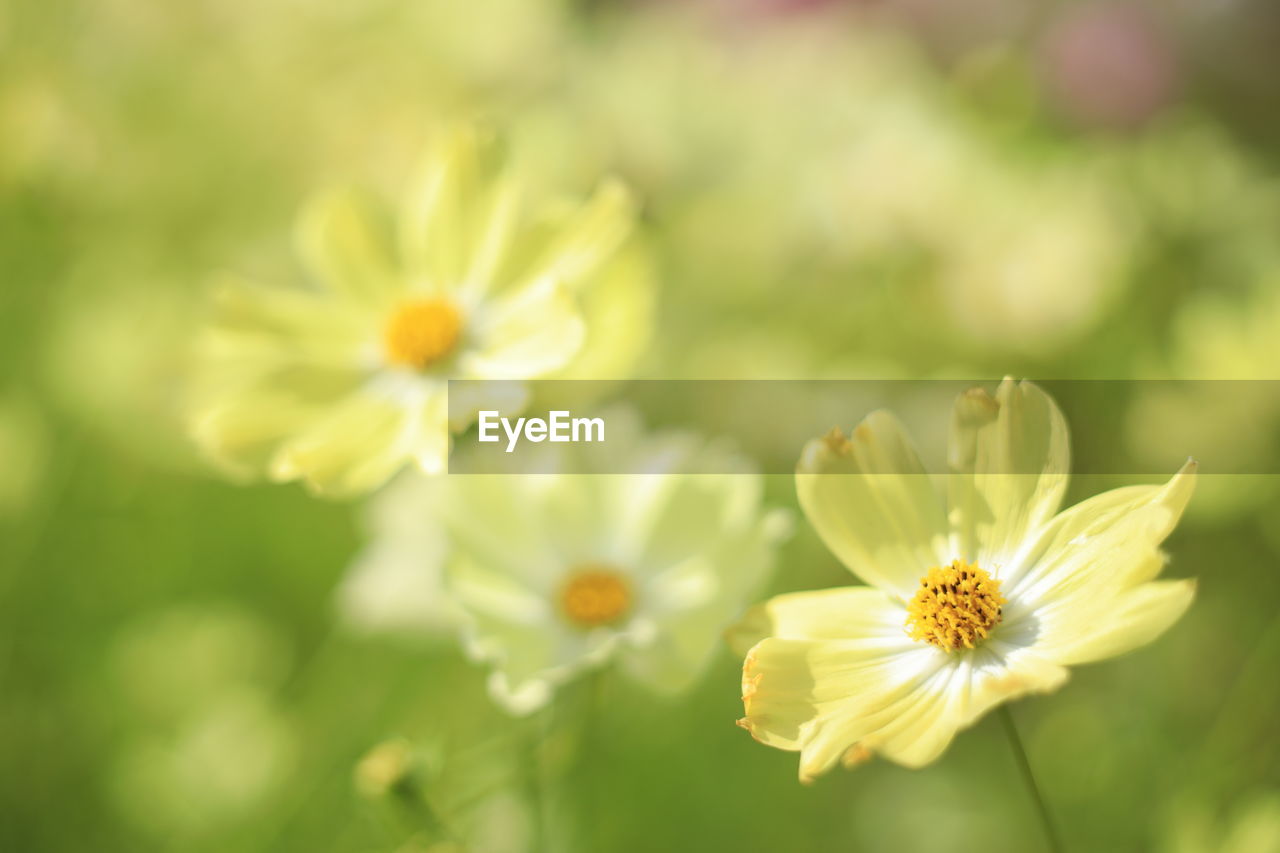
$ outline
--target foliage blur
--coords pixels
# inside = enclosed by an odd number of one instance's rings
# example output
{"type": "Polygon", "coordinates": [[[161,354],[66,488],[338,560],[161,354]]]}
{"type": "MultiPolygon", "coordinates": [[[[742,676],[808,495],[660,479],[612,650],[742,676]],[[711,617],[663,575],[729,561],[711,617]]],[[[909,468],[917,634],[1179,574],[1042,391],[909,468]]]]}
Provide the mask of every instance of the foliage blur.
{"type": "MultiPolygon", "coordinates": [[[[636,375],[653,378],[1280,378],[1279,13],[1264,0],[1202,4],[1104,0],[1081,5],[925,0],[500,0],[401,2],[3,0],[0,4],[0,353],[0,850],[422,851],[436,822],[467,823],[476,850],[518,850],[531,815],[503,783],[528,769],[521,729],[495,708],[449,633],[396,593],[412,576],[352,600],[347,568],[366,544],[359,507],[316,501],[294,487],[235,487],[210,476],[183,436],[179,414],[189,344],[210,280],[226,269],[274,282],[298,279],[289,244],[294,213],[316,188],[353,183],[394,195],[431,129],[461,114],[507,127],[513,153],[546,188],[585,194],[603,174],[619,174],[637,191],[660,285],[651,344],[636,375]],[[379,601],[394,609],[391,629],[377,630],[379,601]]],[[[1076,675],[1060,694],[1014,707],[1045,791],[1076,849],[1266,850],[1280,847],[1279,525],[1272,477],[1221,476],[1207,481],[1170,545],[1172,575],[1200,577],[1200,596],[1187,618],[1156,646],[1076,675]]],[[[737,664],[725,649],[694,693],[672,701],[605,678],[582,688],[597,709],[585,744],[537,746],[576,768],[567,791],[590,850],[909,850],[1033,849],[1038,831],[1007,746],[989,720],[962,736],[938,765],[917,773],[879,763],[799,787],[791,755],[759,747],[731,724],[740,711],[737,664]]],[[[1221,447],[1222,400],[1205,399],[1199,421],[1169,424],[1135,383],[1116,439],[1131,453],[1221,447]]],[[[783,550],[774,590],[842,584],[847,576],[803,523],[783,550]]],[[[1274,471],[1280,411],[1261,405],[1238,414],[1258,427],[1234,448],[1274,471]]],[[[769,478],[773,503],[795,504],[788,477],[769,478]]],[[[1072,500],[1116,483],[1077,479],[1072,500]]]]}

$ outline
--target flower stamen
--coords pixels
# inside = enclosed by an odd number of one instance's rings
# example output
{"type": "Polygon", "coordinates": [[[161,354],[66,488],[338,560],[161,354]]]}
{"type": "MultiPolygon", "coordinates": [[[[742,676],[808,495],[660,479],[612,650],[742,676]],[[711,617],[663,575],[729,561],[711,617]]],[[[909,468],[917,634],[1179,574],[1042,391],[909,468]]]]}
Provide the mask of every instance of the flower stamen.
{"type": "Polygon", "coordinates": [[[402,303],[393,313],[384,330],[384,348],[387,360],[394,364],[422,370],[442,360],[452,353],[460,338],[462,326],[461,314],[453,302],[443,298],[435,297],[402,303]]]}
{"type": "Polygon", "coordinates": [[[1007,602],[1000,592],[1000,582],[976,565],[957,559],[948,566],[930,568],[921,581],[921,585],[908,605],[907,628],[912,639],[926,641],[948,652],[965,648],[971,649],[987,638],[992,628],[1003,619],[1002,606],[1007,602]]]}
{"type": "Polygon", "coordinates": [[[572,571],[560,590],[560,607],[563,614],[571,623],[582,628],[594,628],[618,623],[630,610],[632,601],[631,586],[627,578],[610,567],[590,563],[572,571]]]}

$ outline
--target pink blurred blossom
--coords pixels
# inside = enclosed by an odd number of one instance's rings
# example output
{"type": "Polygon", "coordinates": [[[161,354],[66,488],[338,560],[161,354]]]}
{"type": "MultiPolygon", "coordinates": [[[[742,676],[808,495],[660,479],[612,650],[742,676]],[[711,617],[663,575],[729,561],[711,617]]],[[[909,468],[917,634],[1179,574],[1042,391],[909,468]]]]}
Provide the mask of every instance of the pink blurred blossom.
{"type": "Polygon", "coordinates": [[[1042,47],[1041,59],[1047,86],[1063,110],[1074,119],[1089,125],[1131,129],[1144,123],[1175,99],[1178,71],[1174,46],[1155,15],[1140,7],[1129,3],[1099,2],[1068,8],[1051,26],[1042,47]]]}

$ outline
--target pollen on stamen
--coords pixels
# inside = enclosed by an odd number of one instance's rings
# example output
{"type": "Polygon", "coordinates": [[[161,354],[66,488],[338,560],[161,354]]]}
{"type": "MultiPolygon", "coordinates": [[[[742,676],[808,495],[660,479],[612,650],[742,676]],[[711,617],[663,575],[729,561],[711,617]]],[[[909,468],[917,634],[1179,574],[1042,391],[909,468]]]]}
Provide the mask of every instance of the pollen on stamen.
{"type": "Polygon", "coordinates": [[[988,637],[991,631],[1003,618],[1003,605],[1007,603],[1000,591],[1000,582],[978,566],[956,559],[948,566],[930,568],[921,581],[921,585],[908,605],[907,630],[913,639],[926,641],[949,652],[964,648],[972,649],[988,637]]]}
{"type": "Polygon", "coordinates": [[[387,360],[393,364],[422,370],[448,357],[457,346],[462,330],[462,317],[457,307],[448,299],[436,297],[406,302],[400,305],[391,316],[384,329],[384,349],[387,360]]]}
{"type": "Polygon", "coordinates": [[[614,568],[590,563],[573,570],[562,585],[560,592],[560,610],[567,620],[578,627],[586,629],[615,624],[623,619],[630,611],[632,603],[632,590],[628,579],[614,568]]]}

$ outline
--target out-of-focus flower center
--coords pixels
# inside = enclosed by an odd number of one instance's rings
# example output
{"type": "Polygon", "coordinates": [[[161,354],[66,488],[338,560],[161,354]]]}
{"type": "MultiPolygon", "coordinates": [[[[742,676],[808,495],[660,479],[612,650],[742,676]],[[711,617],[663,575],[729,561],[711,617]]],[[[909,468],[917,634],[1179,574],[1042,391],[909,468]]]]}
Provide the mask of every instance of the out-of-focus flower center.
{"type": "Polygon", "coordinates": [[[402,303],[393,313],[384,330],[384,347],[387,360],[393,364],[420,369],[424,369],[451,355],[459,340],[462,326],[462,318],[458,309],[451,301],[441,298],[430,298],[402,303]]]}
{"type": "Polygon", "coordinates": [[[1002,606],[1007,602],[1000,592],[1000,582],[975,564],[954,560],[948,567],[931,567],[921,581],[921,585],[908,605],[907,629],[913,639],[926,641],[949,652],[963,648],[971,649],[988,637],[990,630],[1002,620],[1002,606]]]}
{"type": "Polygon", "coordinates": [[[605,566],[592,564],[580,567],[571,572],[561,588],[560,605],[563,615],[572,623],[583,628],[591,628],[615,624],[628,614],[632,603],[632,591],[628,579],[617,571],[605,566]]]}

